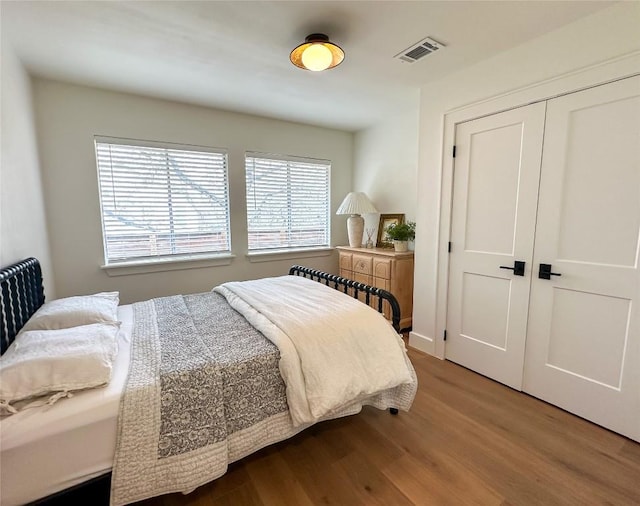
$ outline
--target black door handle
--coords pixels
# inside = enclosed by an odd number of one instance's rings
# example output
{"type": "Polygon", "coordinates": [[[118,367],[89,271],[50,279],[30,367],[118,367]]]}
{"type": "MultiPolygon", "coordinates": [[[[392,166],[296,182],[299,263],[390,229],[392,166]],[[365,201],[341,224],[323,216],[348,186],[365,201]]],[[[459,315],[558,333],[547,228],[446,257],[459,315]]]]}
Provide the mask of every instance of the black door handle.
{"type": "Polygon", "coordinates": [[[514,261],[514,267],[504,266],[500,266],[501,269],[512,270],[514,271],[514,275],[519,276],[524,276],[526,263],[523,261],[514,261]]]}
{"type": "Polygon", "coordinates": [[[562,274],[558,273],[551,272],[552,266],[551,264],[545,264],[541,263],[539,267],[539,271],[538,276],[541,279],[551,280],[551,276],[562,276],[560,275],[562,274]]]}

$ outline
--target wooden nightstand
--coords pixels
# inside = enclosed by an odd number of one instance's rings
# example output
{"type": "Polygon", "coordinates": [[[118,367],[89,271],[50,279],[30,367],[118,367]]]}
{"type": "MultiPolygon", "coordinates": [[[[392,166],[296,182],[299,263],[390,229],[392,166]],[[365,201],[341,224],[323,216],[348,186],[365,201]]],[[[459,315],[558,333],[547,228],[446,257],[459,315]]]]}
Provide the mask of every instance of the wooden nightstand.
{"type": "MultiPolygon", "coordinates": [[[[399,303],[401,311],[400,329],[409,329],[412,325],[413,285],[414,255],[412,251],[398,253],[391,249],[371,248],[354,248],[346,246],[337,246],[339,253],[340,276],[387,290],[395,296],[399,303]]],[[[389,317],[388,310],[385,310],[385,316],[389,317]]]]}

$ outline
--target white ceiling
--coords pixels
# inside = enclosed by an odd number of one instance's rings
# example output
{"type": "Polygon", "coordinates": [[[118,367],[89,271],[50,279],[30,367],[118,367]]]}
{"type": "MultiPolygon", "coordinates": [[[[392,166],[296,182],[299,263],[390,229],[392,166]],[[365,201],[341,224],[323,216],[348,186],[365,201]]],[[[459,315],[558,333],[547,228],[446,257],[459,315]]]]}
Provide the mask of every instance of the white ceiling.
{"type": "Polygon", "coordinates": [[[1,2],[2,28],[28,69],[34,75],[224,109],[349,130],[362,129],[403,108],[415,106],[420,85],[439,78],[609,6],[610,2],[578,1],[358,1],[354,2],[308,1],[59,2],[1,2]],[[332,70],[316,74],[296,68],[288,60],[289,52],[310,33],[324,32],[347,52],[343,64],[332,70]],[[403,63],[392,56],[429,35],[448,47],[413,64],[403,63]]]}

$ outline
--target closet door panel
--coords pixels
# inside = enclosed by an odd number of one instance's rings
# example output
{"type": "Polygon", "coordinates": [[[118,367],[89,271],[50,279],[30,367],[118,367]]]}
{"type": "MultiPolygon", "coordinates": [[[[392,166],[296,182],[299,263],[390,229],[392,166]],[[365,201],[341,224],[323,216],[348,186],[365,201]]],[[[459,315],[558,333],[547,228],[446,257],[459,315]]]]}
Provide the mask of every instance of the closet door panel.
{"type": "Polygon", "coordinates": [[[522,380],[533,244],[545,111],[545,104],[535,104],[460,124],[456,130],[456,150],[452,220],[446,354],[446,358],[517,389],[521,388],[522,380]],[[513,267],[516,261],[527,263],[522,276],[502,267],[513,267]]]}
{"type": "MultiPolygon", "coordinates": [[[[640,186],[640,171],[638,165],[640,157],[640,139],[632,125],[637,124],[640,98],[631,96],[593,105],[576,105],[576,109],[558,114],[557,109],[563,105],[552,102],[550,120],[557,123],[551,127],[554,131],[562,130],[567,133],[549,148],[558,156],[548,162],[548,172],[562,166],[564,174],[548,177],[558,180],[558,186],[549,188],[550,184],[545,184],[545,191],[551,192],[547,200],[555,199],[559,203],[557,219],[558,225],[557,257],[566,261],[627,267],[635,267],[637,259],[638,237],[640,222],[640,201],[638,193],[640,186]]],[[[606,97],[595,98],[610,89],[608,85],[604,89],[597,88],[580,96],[593,95],[596,100],[607,100],[606,97]]],[[[580,98],[571,96],[571,103],[580,98]]]]}
{"type": "Polygon", "coordinates": [[[535,244],[534,266],[535,274],[532,282],[524,382],[525,391],[629,437],[640,440],[640,278],[638,262],[640,229],[640,78],[634,77],[548,101],[535,244]],[[537,275],[540,264],[550,264],[553,275],[541,280],[537,275]]]}

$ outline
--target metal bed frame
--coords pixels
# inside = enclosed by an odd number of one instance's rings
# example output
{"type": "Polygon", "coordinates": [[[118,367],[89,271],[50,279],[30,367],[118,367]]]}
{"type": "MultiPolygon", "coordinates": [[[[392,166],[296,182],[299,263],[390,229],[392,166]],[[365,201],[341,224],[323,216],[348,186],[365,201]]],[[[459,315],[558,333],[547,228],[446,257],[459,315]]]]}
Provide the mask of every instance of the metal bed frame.
{"type": "Polygon", "coordinates": [[[307,277],[315,281],[321,282],[327,286],[333,285],[334,289],[342,291],[346,294],[352,294],[354,298],[359,299],[360,294],[364,292],[365,298],[364,303],[370,306],[377,301],[377,311],[383,314],[383,301],[387,301],[391,309],[391,318],[392,324],[396,331],[400,333],[400,307],[395,296],[388,291],[342,277],[317,270],[297,265],[293,265],[289,270],[289,274],[307,277]]]}
{"type": "MultiPolygon", "coordinates": [[[[38,259],[28,258],[0,270],[0,337],[1,355],[5,352],[26,322],[44,303],[45,299],[41,269],[38,259]]],[[[393,327],[399,332],[400,310],[398,302],[390,292],[342,277],[294,264],[288,274],[302,276],[321,283],[359,299],[364,293],[364,304],[377,306],[377,311],[383,313],[383,301],[389,302],[393,327]]],[[[51,506],[91,503],[97,506],[108,506],[109,497],[111,473],[108,473],[36,501],[30,505],[51,506]]],[[[389,408],[390,414],[398,414],[397,408],[389,408]]]]}

